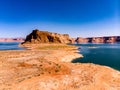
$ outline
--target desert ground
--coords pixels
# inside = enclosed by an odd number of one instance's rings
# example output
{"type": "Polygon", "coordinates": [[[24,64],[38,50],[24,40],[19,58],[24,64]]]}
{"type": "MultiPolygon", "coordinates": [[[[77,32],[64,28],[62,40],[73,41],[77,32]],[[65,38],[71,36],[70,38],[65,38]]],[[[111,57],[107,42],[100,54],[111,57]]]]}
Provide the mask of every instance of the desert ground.
{"type": "Polygon", "coordinates": [[[90,63],[86,64],[80,63],[71,63],[71,61],[77,58],[81,58],[84,57],[80,54],[79,54],[77,49],[78,47],[66,45],[64,44],[40,44],[38,45],[35,44],[31,45],[26,45],[22,46],[28,48],[25,50],[12,50],[0,51],[0,90],[120,90],[120,72],[109,67],[105,66],[97,65],[90,63]]]}

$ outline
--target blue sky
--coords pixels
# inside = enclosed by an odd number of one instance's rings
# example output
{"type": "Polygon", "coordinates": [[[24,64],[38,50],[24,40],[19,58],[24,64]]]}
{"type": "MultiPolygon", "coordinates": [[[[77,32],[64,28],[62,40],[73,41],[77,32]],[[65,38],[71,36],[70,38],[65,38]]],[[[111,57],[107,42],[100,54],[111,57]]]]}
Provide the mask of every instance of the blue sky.
{"type": "Polygon", "coordinates": [[[66,33],[70,34],[71,37],[78,37],[78,36],[82,37],[101,36],[107,36],[120,35],[120,0],[0,0],[0,37],[24,37],[28,34],[34,29],[39,28],[37,29],[53,32],[62,33],[66,33]]]}

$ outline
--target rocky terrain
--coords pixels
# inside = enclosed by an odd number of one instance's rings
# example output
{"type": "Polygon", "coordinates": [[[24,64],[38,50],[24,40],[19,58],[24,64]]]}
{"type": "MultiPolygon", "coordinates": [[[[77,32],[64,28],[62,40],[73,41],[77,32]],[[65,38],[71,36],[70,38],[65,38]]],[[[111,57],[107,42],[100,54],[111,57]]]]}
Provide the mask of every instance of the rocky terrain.
{"type": "Polygon", "coordinates": [[[0,38],[0,42],[24,42],[25,39],[23,38],[0,38]]]}
{"type": "Polygon", "coordinates": [[[25,43],[28,44],[32,44],[45,43],[71,43],[71,39],[70,39],[68,34],[62,34],[54,33],[46,31],[40,31],[37,29],[35,30],[33,30],[31,34],[30,32],[29,36],[28,34],[25,40],[24,45],[25,43]]]}
{"type": "Polygon", "coordinates": [[[60,44],[33,44],[29,46],[26,47],[29,47],[28,50],[0,51],[0,90],[120,90],[120,72],[108,67],[104,66],[97,65],[89,63],[89,64],[74,63],[70,63],[73,59],[82,57],[82,55],[75,52],[78,52],[76,47],[60,44]]]}
{"type": "Polygon", "coordinates": [[[113,43],[120,42],[120,36],[110,36],[106,37],[96,37],[86,38],[78,37],[75,41],[75,42],[80,43],[113,43]]]}

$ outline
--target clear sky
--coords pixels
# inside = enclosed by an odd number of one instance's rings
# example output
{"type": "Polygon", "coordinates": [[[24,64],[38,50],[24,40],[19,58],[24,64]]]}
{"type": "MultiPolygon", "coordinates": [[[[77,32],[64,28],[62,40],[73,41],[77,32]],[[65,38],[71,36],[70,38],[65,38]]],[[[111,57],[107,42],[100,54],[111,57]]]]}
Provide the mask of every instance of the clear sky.
{"type": "Polygon", "coordinates": [[[70,34],[71,37],[78,37],[78,36],[82,37],[101,36],[107,36],[120,35],[120,0],[0,0],[0,38],[3,37],[24,37],[28,34],[34,29],[39,28],[37,29],[53,32],[62,33],[66,33],[70,34]]]}

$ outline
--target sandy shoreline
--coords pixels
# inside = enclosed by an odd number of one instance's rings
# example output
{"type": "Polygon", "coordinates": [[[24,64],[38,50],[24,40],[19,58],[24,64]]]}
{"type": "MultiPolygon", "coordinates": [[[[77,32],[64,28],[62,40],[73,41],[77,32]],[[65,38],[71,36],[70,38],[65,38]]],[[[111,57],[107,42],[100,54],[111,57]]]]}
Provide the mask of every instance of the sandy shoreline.
{"type": "Polygon", "coordinates": [[[82,57],[82,55],[78,53],[77,47],[60,44],[61,45],[51,44],[52,45],[46,44],[42,44],[40,45],[35,45],[31,46],[27,45],[28,50],[16,50],[10,51],[12,50],[6,51],[0,51],[0,90],[95,90],[95,88],[99,88],[96,90],[111,90],[111,89],[115,90],[119,90],[120,88],[120,72],[107,67],[98,65],[90,64],[85,64],[75,63],[77,64],[70,63],[73,59],[82,57]]]}

